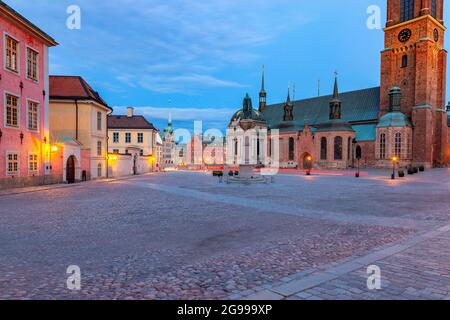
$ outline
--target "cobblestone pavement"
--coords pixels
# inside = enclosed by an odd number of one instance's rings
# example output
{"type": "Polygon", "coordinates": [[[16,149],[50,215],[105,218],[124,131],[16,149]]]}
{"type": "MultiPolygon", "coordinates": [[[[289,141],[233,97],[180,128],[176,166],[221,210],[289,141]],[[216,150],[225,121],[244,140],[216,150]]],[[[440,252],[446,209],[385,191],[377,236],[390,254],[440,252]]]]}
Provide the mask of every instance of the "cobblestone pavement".
{"type": "Polygon", "coordinates": [[[0,196],[0,299],[332,299],[444,299],[450,296],[450,228],[441,228],[450,222],[450,171],[441,169],[395,181],[388,180],[389,173],[376,171],[358,180],[350,176],[311,176],[279,175],[274,184],[249,186],[220,184],[210,176],[202,173],[171,173],[22,194],[0,196]],[[82,291],[69,291],[66,286],[68,265],[80,265],[82,276],[82,291]],[[375,264],[381,268],[382,290],[367,290],[367,266],[375,264]]]}

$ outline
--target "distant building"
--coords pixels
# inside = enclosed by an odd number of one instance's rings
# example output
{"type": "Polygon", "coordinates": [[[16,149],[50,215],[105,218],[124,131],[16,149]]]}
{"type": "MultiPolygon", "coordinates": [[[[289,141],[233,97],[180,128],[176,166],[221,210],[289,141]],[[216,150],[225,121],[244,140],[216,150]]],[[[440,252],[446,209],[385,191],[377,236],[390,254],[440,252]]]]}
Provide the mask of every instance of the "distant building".
{"type": "Polygon", "coordinates": [[[171,115],[169,115],[168,123],[167,127],[163,131],[161,136],[163,144],[163,157],[161,165],[164,169],[170,168],[174,168],[178,165],[175,163],[176,159],[175,154],[176,148],[175,133],[173,127],[171,115]]]}
{"type": "Polygon", "coordinates": [[[155,171],[157,167],[157,139],[158,131],[150,122],[146,120],[144,116],[134,115],[134,109],[130,107],[127,110],[127,115],[108,115],[108,135],[109,139],[108,150],[110,154],[109,161],[110,168],[115,171],[120,172],[114,175],[139,174],[155,171]],[[115,159],[120,155],[120,159],[115,159]]]}
{"type": "Polygon", "coordinates": [[[48,121],[49,103],[48,99],[49,85],[48,71],[49,63],[49,48],[58,45],[55,40],[2,1],[0,1],[0,33],[2,38],[0,42],[0,60],[2,64],[0,79],[1,90],[0,107],[0,114],[2,118],[0,125],[0,189],[4,188],[37,185],[60,181],[60,176],[57,165],[52,166],[51,141],[49,137],[49,125],[48,121]]]}
{"type": "Polygon", "coordinates": [[[443,23],[444,11],[443,0],[423,1],[404,0],[387,1],[387,21],[385,30],[385,46],[381,53],[380,87],[340,93],[336,76],[332,95],[292,101],[290,91],[285,102],[273,105],[267,105],[263,70],[262,88],[260,92],[258,110],[253,109],[247,95],[243,106],[232,117],[228,127],[227,150],[228,158],[233,162],[271,163],[277,157],[280,168],[335,168],[344,169],[359,164],[371,167],[392,168],[393,162],[402,167],[412,166],[437,167],[448,165],[450,161],[450,114],[446,105],[446,70],[447,52],[444,47],[445,27],[443,23]]]}
{"type": "Polygon", "coordinates": [[[63,179],[68,183],[85,179],[99,179],[107,177],[107,115],[111,113],[112,109],[84,79],[78,76],[50,76],[50,115],[51,141],[53,141],[72,146],[72,152],[66,152],[63,157],[63,179]],[[76,152],[75,144],[79,145],[80,151],[76,152]]]}

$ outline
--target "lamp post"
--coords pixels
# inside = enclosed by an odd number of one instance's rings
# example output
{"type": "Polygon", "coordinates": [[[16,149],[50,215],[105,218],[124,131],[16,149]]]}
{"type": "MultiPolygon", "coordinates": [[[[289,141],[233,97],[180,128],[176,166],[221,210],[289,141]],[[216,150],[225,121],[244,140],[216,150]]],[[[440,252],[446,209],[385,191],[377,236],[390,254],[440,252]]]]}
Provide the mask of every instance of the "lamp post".
{"type": "Polygon", "coordinates": [[[391,175],[392,180],[395,180],[396,176],[395,172],[396,166],[397,160],[398,162],[398,158],[397,156],[393,156],[392,159],[393,164],[393,168],[392,177],[391,175]]]}
{"type": "Polygon", "coordinates": [[[312,158],[311,156],[307,156],[306,161],[307,159],[307,163],[308,167],[307,165],[306,175],[309,176],[311,175],[312,163],[312,158]]]}

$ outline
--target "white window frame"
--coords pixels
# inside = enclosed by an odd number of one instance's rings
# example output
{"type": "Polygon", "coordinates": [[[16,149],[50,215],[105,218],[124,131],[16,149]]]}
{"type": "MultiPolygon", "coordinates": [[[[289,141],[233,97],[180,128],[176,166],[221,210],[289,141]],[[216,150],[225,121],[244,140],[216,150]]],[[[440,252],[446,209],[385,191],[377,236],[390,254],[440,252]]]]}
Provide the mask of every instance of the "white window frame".
{"type": "Polygon", "coordinates": [[[102,113],[103,112],[97,111],[96,118],[97,127],[97,131],[102,131],[103,125],[103,118],[102,113]],[[99,117],[100,115],[100,119],[99,117]]]}
{"type": "Polygon", "coordinates": [[[6,176],[19,176],[20,174],[20,152],[16,151],[6,151],[5,164],[5,170],[6,176]],[[11,173],[9,172],[8,168],[9,160],[8,158],[10,154],[17,154],[17,172],[11,173]]]}
{"type": "Polygon", "coordinates": [[[28,45],[25,46],[26,50],[26,66],[25,64],[26,70],[26,79],[36,83],[39,83],[40,73],[40,51],[28,45]],[[33,51],[37,54],[36,67],[36,79],[31,78],[28,76],[29,72],[28,63],[28,50],[32,50],[33,51]]]}
{"type": "Polygon", "coordinates": [[[35,174],[39,172],[39,157],[38,153],[32,152],[30,152],[29,151],[27,160],[28,164],[28,170],[29,174],[35,174]],[[30,156],[36,156],[36,170],[31,170],[30,167],[30,156]]]}
{"type": "Polygon", "coordinates": [[[97,156],[100,157],[103,155],[103,144],[101,140],[98,140],[97,143],[97,156]]]}
{"type": "Polygon", "coordinates": [[[144,142],[144,133],[137,133],[137,143],[139,144],[143,144],[144,142]],[[142,137],[142,139],[140,142],[140,137],[142,137]]]}
{"type": "Polygon", "coordinates": [[[120,141],[120,136],[119,132],[113,132],[113,143],[119,143],[120,141]],[[114,138],[117,137],[117,140],[114,138]]]}
{"type": "Polygon", "coordinates": [[[26,101],[26,127],[28,131],[35,132],[40,132],[40,102],[36,100],[27,98],[26,101]],[[31,129],[29,126],[29,107],[30,102],[33,103],[37,104],[37,128],[35,129],[31,129]]]}
{"type": "Polygon", "coordinates": [[[97,177],[100,178],[103,176],[103,167],[101,163],[98,163],[97,166],[97,177]]]}
{"type": "Polygon", "coordinates": [[[13,74],[20,76],[21,67],[20,62],[21,62],[21,58],[20,41],[16,38],[10,34],[4,31],[3,36],[3,44],[4,44],[3,48],[3,52],[4,58],[3,60],[4,70],[13,74]],[[7,48],[7,37],[8,37],[14,40],[18,43],[17,48],[17,71],[11,70],[13,69],[8,68],[6,63],[7,61],[7,56],[6,52],[7,48]]]}
{"type": "Polygon", "coordinates": [[[129,143],[127,144],[131,143],[132,139],[132,135],[131,132],[126,132],[125,135],[125,143],[129,143]],[[129,136],[129,139],[126,138],[129,136]]]}
{"type": "Polygon", "coordinates": [[[5,128],[16,129],[20,129],[21,125],[20,126],[21,108],[21,96],[17,94],[8,91],[4,91],[3,99],[4,101],[4,126],[5,128]],[[17,126],[12,126],[7,124],[7,95],[13,96],[18,98],[18,104],[17,108],[18,112],[17,115],[17,126]]]}

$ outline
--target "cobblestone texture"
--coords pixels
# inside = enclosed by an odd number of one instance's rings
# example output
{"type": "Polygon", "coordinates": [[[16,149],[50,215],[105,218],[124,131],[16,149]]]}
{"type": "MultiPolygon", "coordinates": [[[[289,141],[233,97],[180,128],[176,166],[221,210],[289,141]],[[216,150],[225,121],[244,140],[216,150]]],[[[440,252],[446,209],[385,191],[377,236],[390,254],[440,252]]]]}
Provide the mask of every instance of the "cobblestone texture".
{"type": "Polygon", "coordinates": [[[243,299],[249,297],[265,299],[430,299],[444,299],[449,297],[450,230],[377,262],[382,269],[383,289],[375,292],[367,289],[365,268],[347,272],[312,288],[286,296],[275,293],[273,288],[291,283],[329,266],[345,266],[355,259],[415,237],[422,232],[434,229],[449,220],[448,171],[438,170],[404,181],[392,182],[375,172],[364,179],[357,180],[344,176],[328,176],[314,177],[309,180],[302,176],[277,176],[275,184],[254,186],[222,185],[206,174],[177,173],[141,177],[124,181],[90,184],[73,187],[0,197],[0,299],[243,299]],[[66,268],[73,264],[81,266],[83,290],[73,293],[66,288],[66,268]],[[259,201],[266,201],[274,206],[254,206],[259,201]],[[199,192],[206,197],[200,200],[189,192],[199,192]],[[328,214],[335,212],[339,219],[329,218],[328,214]],[[387,200],[382,204],[382,194],[386,194],[387,200]],[[330,212],[321,215],[328,207],[330,212]],[[349,223],[354,216],[356,223],[349,223]],[[426,204],[418,203],[426,198],[426,204]]]}

